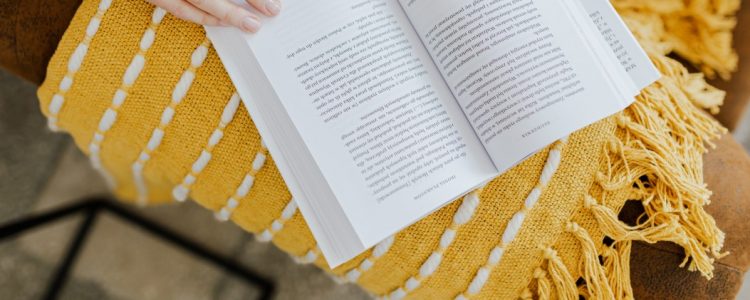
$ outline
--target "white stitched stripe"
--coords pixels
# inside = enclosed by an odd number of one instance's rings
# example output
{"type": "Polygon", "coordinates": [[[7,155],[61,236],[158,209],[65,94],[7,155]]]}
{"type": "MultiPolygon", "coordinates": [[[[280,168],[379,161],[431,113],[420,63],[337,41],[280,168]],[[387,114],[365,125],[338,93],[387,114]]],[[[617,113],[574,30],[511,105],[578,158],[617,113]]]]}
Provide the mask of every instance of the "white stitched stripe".
{"type": "Polygon", "coordinates": [[[298,207],[292,198],[284,209],[280,217],[272,222],[272,224],[277,222],[282,225],[275,230],[272,228],[268,228],[264,230],[258,235],[256,235],[256,239],[262,242],[268,242],[272,240],[275,234],[282,230],[285,223],[293,217],[296,212],[298,207]]]}
{"type": "Polygon", "coordinates": [[[112,0],[102,0],[99,5],[99,10],[105,10],[109,8],[111,4],[112,0]]]}
{"type": "MultiPolygon", "coordinates": [[[[133,85],[135,81],[141,73],[144,67],[146,62],[145,57],[141,54],[137,54],[132,60],[130,64],[127,68],[124,76],[123,77],[123,83],[125,86],[129,86],[133,85]]],[[[145,50],[140,50],[143,51],[145,50]]]]}
{"type": "Polygon", "coordinates": [[[89,36],[94,36],[98,30],[101,22],[101,19],[97,18],[92,18],[87,26],[86,31],[86,35],[89,36]]]}
{"type": "Polygon", "coordinates": [[[468,222],[472,217],[477,206],[479,205],[480,201],[479,197],[477,193],[469,193],[465,198],[464,202],[454,216],[454,220],[453,221],[455,224],[462,225],[468,222]]]}
{"type": "Polygon", "coordinates": [[[202,172],[205,168],[210,160],[212,156],[210,152],[206,150],[203,150],[200,155],[198,159],[196,160],[192,166],[191,171],[196,174],[198,174],[202,172]]]}
{"type": "MultiPolygon", "coordinates": [[[[109,130],[114,123],[116,119],[117,115],[117,113],[114,109],[110,108],[107,108],[107,109],[100,120],[99,124],[98,129],[101,133],[99,133],[102,137],[105,132],[109,130]]],[[[96,138],[93,140],[101,140],[104,138],[96,138]]]]}
{"type": "Polygon", "coordinates": [[[142,51],[145,51],[150,48],[153,43],[155,39],[155,30],[154,30],[150,28],[148,29],[147,29],[142,38],[140,42],[140,47],[142,51]]]}
{"type": "Polygon", "coordinates": [[[488,260],[491,264],[495,264],[499,263],[502,258],[503,255],[505,250],[501,247],[495,247],[490,253],[489,259],[488,260]]]}
{"type": "Polygon", "coordinates": [[[365,259],[355,268],[346,273],[344,280],[347,282],[356,282],[363,273],[368,270],[373,266],[374,262],[384,255],[391,247],[395,239],[394,236],[390,236],[376,245],[373,250],[371,256],[365,259]]]}
{"type": "Polygon", "coordinates": [[[264,164],[266,160],[266,157],[264,153],[260,152],[256,155],[252,165],[253,169],[255,169],[259,170],[264,164]]]}
{"type": "Polygon", "coordinates": [[[525,213],[522,211],[520,211],[513,215],[513,216],[506,226],[502,236],[502,243],[506,245],[510,244],[515,238],[520,230],[524,220],[525,220],[525,213]]]}
{"type": "Polygon", "coordinates": [[[360,265],[359,269],[363,270],[361,271],[366,271],[370,269],[373,265],[374,264],[372,260],[369,258],[367,259],[365,259],[360,265]]]}
{"type": "MultiPolygon", "coordinates": [[[[164,132],[161,128],[156,128],[152,133],[152,135],[149,140],[147,144],[147,149],[149,152],[153,152],[158,146],[161,142],[163,138],[165,133],[164,132]]],[[[142,152],[142,155],[138,157],[140,158],[145,158],[144,162],[150,158],[149,154],[145,152],[142,152]]]]}
{"type": "Polygon", "coordinates": [[[209,146],[213,146],[212,147],[216,145],[220,142],[224,135],[222,130],[216,129],[212,134],[209,139],[209,143],[208,141],[209,146]]]}
{"type": "Polygon", "coordinates": [[[49,110],[51,114],[58,114],[63,104],[64,100],[63,96],[62,96],[58,94],[54,95],[51,101],[49,108],[49,110]]]}
{"type": "MultiPolygon", "coordinates": [[[[225,206],[220,209],[215,215],[219,221],[228,221],[231,217],[231,215],[235,208],[239,205],[239,201],[248,195],[254,184],[256,174],[261,170],[264,165],[263,163],[257,164],[254,162],[258,161],[258,157],[265,157],[265,153],[267,150],[261,142],[261,149],[259,149],[254,160],[250,171],[245,176],[233,195],[227,200],[225,206]]],[[[293,209],[289,215],[285,213],[291,204],[288,204],[282,214],[281,219],[286,220],[292,217],[292,215],[296,209],[296,206],[292,205],[293,209]]]]}
{"type": "Polygon", "coordinates": [[[319,250],[317,245],[316,245],[303,256],[302,257],[292,256],[293,259],[299,264],[309,264],[315,262],[319,256],[319,250]]]}
{"type": "Polygon", "coordinates": [[[560,154],[560,150],[552,148],[548,155],[547,163],[544,167],[539,182],[540,185],[545,186],[550,182],[552,178],[559,166],[561,153],[560,154]]]}
{"type": "Polygon", "coordinates": [[[375,249],[373,251],[373,256],[374,258],[378,258],[384,255],[385,255],[392,245],[395,239],[393,235],[385,240],[376,245],[375,249]]]}
{"type": "Polygon", "coordinates": [[[59,86],[59,89],[64,92],[68,91],[72,85],[73,79],[69,76],[65,75],[59,86]]]}
{"type": "Polygon", "coordinates": [[[165,16],[166,15],[166,11],[164,10],[160,10],[153,14],[152,17],[152,23],[160,23],[165,16]]]}
{"type": "MultiPolygon", "coordinates": [[[[225,108],[222,114],[221,118],[221,122],[228,124],[234,117],[234,115],[238,109],[240,104],[240,99],[238,96],[237,99],[230,102],[225,108]]],[[[262,147],[266,147],[264,146],[262,145],[262,147]]]]}
{"type": "MultiPolygon", "coordinates": [[[[255,235],[255,238],[262,242],[270,242],[275,234],[283,229],[284,224],[292,218],[297,211],[297,204],[292,197],[281,212],[281,216],[272,222],[271,228],[265,230],[260,234],[255,235]]],[[[316,244],[312,249],[309,250],[302,256],[289,255],[299,264],[310,264],[315,262],[320,256],[320,250],[316,244]]],[[[333,276],[332,277],[336,282],[340,282],[340,278],[333,276]]],[[[260,145],[265,147],[265,143],[260,145]]]]}
{"type": "Polygon", "coordinates": [[[79,70],[86,55],[88,51],[88,45],[82,43],[77,46],[72,55],[68,65],[68,72],[73,73],[72,75],[79,70]]]}
{"type": "Polygon", "coordinates": [[[411,279],[408,279],[405,285],[406,290],[411,291],[412,291],[419,287],[420,283],[420,281],[414,278],[409,278],[411,279]]]}
{"type": "Polygon", "coordinates": [[[455,238],[456,232],[455,230],[448,228],[450,229],[445,230],[440,240],[440,247],[445,248],[446,248],[452,243],[455,238]]]}
{"type": "MultiPolygon", "coordinates": [[[[243,198],[248,194],[254,183],[254,177],[249,174],[248,173],[237,190],[236,195],[239,198],[243,198]]],[[[232,206],[231,201],[228,201],[227,206],[232,206]]]]}
{"type": "Polygon", "coordinates": [[[49,112],[48,123],[48,127],[53,131],[58,131],[58,115],[64,104],[64,98],[65,94],[70,88],[74,80],[75,74],[80,68],[88,51],[88,47],[91,41],[97,32],[102,19],[111,4],[111,0],[102,0],[99,4],[97,11],[90,20],[85,32],[85,35],[70,57],[67,66],[67,73],[63,78],[59,86],[59,90],[54,94],[48,108],[49,112]]]}
{"type": "MultiPolygon", "coordinates": [[[[151,157],[153,152],[157,150],[163,140],[165,134],[165,130],[174,118],[175,109],[187,94],[192,84],[196,70],[202,66],[204,60],[196,61],[192,59],[196,52],[206,51],[210,45],[209,39],[205,39],[192,53],[190,66],[183,73],[181,79],[174,87],[170,104],[164,110],[161,115],[158,127],[154,129],[145,149],[143,149],[131,168],[133,172],[132,176],[137,190],[137,203],[144,206],[148,201],[148,190],[143,173],[144,167],[151,157]],[[187,81],[183,80],[182,78],[191,78],[187,81]]],[[[173,189],[173,196],[178,199],[182,198],[186,198],[189,191],[186,187],[181,184],[173,189]]],[[[161,21],[166,13],[158,9],[152,16],[152,21],[161,21]]]]}
{"type": "Polygon", "coordinates": [[[488,268],[489,267],[483,266],[478,271],[471,283],[468,290],[468,294],[472,295],[474,294],[478,294],[481,290],[485,283],[489,277],[490,272],[488,268]]]}
{"type": "Polygon", "coordinates": [[[277,220],[276,220],[272,222],[271,226],[271,230],[275,231],[276,232],[280,231],[283,227],[283,224],[281,223],[277,220]]]}
{"type": "Polygon", "coordinates": [[[524,206],[530,208],[534,206],[540,197],[542,193],[542,191],[539,187],[535,187],[529,194],[524,202],[524,206]]]}
{"type": "Polygon", "coordinates": [[[115,93],[115,95],[113,98],[113,103],[112,101],[113,106],[117,107],[118,108],[124,103],[126,96],[127,98],[127,93],[123,90],[122,89],[118,89],[115,93]]]}
{"type": "MultiPolygon", "coordinates": [[[[181,184],[180,184],[173,189],[173,195],[176,200],[181,202],[186,200],[189,194],[190,189],[199,174],[203,171],[210,161],[212,157],[212,152],[214,148],[220,141],[223,136],[223,132],[232,120],[238,106],[234,103],[239,103],[240,99],[238,93],[233,93],[225,106],[223,114],[233,116],[227,120],[221,119],[211,135],[196,161],[192,164],[190,172],[186,175],[181,184]]],[[[173,115],[174,110],[172,110],[173,115]]]]}
{"type": "Polygon", "coordinates": [[[396,300],[404,298],[406,296],[406,292],[401,288],[398,288],[390,294],[390,298],[396,300]]]}
{"type": "Polygon", "coordinates": [[[160,123],[162,124],[166,124],[170,123],[174,116],[175,112],[174,108],[172,107],[167,107],[162,113],[161,117],[160,118],[160,123]]]}
{"type": "Polygon", "coordinates": [[[454,214],[452,224],[446,228],[440,238],[438,248],[434,250],[431,254],[422,264],[417,275],[411,277],[395,290],[389,293],[390,297],[394,299],[399,299],[406,296],[420,286],[422,282],[434,274],[442,262],[443,254],[452,244],[455,240],[456,235],[459,228],[467,223],[472,219],[480,201],[479,195],[481,188],[464,196],[462,203],[454,214]]]}
{"type": "Polygon", "coordinates": [[[191,71],[190,72],[186,72],[181,75],[181,77],[175,87],[172,94],[172,102],[179,104],[183,100],[187,93],[196,75],[191,71]]]}
{"type": "Polygon", "coordinates": [[[191,57],[191,63],[192,65],[197,67],[197,66],[201,65],[206,58],[208,53],[208,47],[202,46],[203,47],[198,47],[198,49],[194,52],[193,53],[191,57]]]}
{"type": "MultiPolygon", "coordinates": [[[[140,48],[136,54],[122,76],[122,83],[113,96],[112,100],[109,107],[105,111],[100,119],[97,129],[93,136],[89,146],[90,151],[89,155],[91,162],[95,169],[100,172],[107,182],[110,188],[114,189],[116,185],[114,178],[104,167],[101,161],[101,148],[107,132],[110,130],[117,120],[118,113],[117,111],[124,102],[127,95],[127,90],[137,79],[141,73],[146,63],[145,55],[148,48],[140,48]]],[[[91,21],[87,30],[94,33],[99,26],[98,22],[91,21]]],[[[151,23],[143,35],[146,35],[149,31],[154,32],[160,23],[151,23]]],[[[156,14],[162,9],[157,7],[152,14],[156,14]]],[[[76,68],[78,67],[72,64],[72,67],[76,68]]],[[[105,7],[110,6],[107,3],[105,7]]],[[[79,65],[79,62],[74,63],[79,65]]]]}
{"type": "Polygon", "coordinates": [[[357,268],[346,273],[345,278],[346,282],[356,282],[361,275],[361,271],[357,268]]]}
{"type": "Polygon", "coordinates": [[[523,203],[524,207],[513,216],[506,226],[503,232],[500,243],[491,250],[484,265],[478,269],[466,290],[454,298],[458,300],[468,299],[472,296],[479,294],[489,278],[492,271],[501,261],[505,250],[505,247],[511,243],[519,233],[527,214],[537,202],[541,196],[544,188],[549,183],[559,167],[562,157],[562,149],[567,141],[567,137],[555,143],[548,155],[544,166],[540,176],[538,185],[530,191],[523,203]]]}

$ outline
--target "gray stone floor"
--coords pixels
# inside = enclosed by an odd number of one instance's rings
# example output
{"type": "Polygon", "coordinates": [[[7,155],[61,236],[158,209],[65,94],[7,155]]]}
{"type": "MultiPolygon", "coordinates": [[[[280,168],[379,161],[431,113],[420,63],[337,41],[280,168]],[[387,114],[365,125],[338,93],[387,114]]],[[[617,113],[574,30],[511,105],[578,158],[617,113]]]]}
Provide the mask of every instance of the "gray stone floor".
{"type": "MultiPolygon", "coordinates": [[[[68,282],[63,289],[63,299],[252,299],[259,291],[210,264],[190,255],[111,216],[105,216],[98,219],[68,282]]],[[[106,186],[66,135],[50,133],[39,110],[34,87],[0,70],[0,185],[0,223],[30,213],[52,208],[87,196],[107,194],[106,186]]],[[[138,213],[203,243],[214,250],[234,258],[276,282],[278,299],[368,299],[367,295],[354,285],[338,285],[315,267],[297,265],[286,255],[268,244],[260,243],[234,225],[215,221],[211,213],[191,203],[177,205],[138,209],[138,213]]],[[[0,299],[38,299],[82,219],[77,217],[35,231],[12,241],[0,243],[0,299]]],[[[734,135],[750,150],[750,116],[734,135]]],[[[739,299],[750,299],[750,288],[743,288],[739,299]]]]}

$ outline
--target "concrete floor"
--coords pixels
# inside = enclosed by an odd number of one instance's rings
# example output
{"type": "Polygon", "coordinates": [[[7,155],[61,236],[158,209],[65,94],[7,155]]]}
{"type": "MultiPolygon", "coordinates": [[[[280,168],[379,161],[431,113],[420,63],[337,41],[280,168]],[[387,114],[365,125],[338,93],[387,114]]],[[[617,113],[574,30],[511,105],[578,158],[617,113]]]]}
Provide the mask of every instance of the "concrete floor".
{"type": "MultiPolygon", "coordinates": [[[[63,289],[63,299],[251,299],[259,292],[255,288],[223,272],[214,266],[186,253],[111,216],[105,216],[98,219],[68,282],[63,289]]],[[[34,86],[0,71],[0,151],[0,223],[31,213],[59,206],[87,196],[107,194],[106,186],[66,135],[49,133],[39,109],[34,86]]],[[[366,299],[370,297],[354,285],[336,285],[330,278],[314,267],[297,265],[286,255],[268,244],[260,243],[234,225],[215,221],[211,213],[191,203],[177,205],[139,209],[138,213],[203,243],[218,252],[234,257],[243,264],[274,280],[277,288],[276,299],[366,299]]],[[[0,243],[0,299],[38,299],[82,218],[76,217],[35,231],[12,241],[0,243]]],[[[750,115],[734,135],[750,150],[750,115]]],[[[738,299],[750,299],[750,289],[748,279],[738,299]]]]}

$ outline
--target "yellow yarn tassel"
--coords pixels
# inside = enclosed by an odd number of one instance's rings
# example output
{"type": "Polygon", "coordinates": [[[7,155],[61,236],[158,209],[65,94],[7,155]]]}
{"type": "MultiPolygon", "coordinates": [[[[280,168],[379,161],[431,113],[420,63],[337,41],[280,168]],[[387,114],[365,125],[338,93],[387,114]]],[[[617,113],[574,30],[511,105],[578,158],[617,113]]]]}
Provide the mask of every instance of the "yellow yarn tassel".
{"type": "Polygon", "coordinates": [[[534,277],[537,281],[537,294],[539,295],[539,299],[545,300],[550,299],[551,295],[551,288],[549,280],[547,278],[547,272],[540,268],[536,268],[534,272],[534,277]]]}
{"type": "Polygon", "coordinates": [[[525,300],[533,300],[533,295],[529,288],[525,288],[519,297],[520,299],[525,300]]]}
{"type": "Polygon", "coordinates": [[[632,242],[630,241],[619,241],[621,242],[616,242],[610,247],[605,247],[602,253],[603,259],[603,265],[605,270],[605,274],[608,279],[616,300],[634,299],[630,278],[630,257],[632,242]]]}
{"type": "MultiPolygon", "coordinates": [[[[606,169],[598,175],[597,182],[604,192],[601,199],[606,199],[608,193],[629,192],[634,200],[641,200],[645,211],[645,218],[636,226],[629,226],[619,221],[616,212],[590,197],[586,197],[584,204],[595,216],[603,233],[619,242],[639,240],[651,243],[662,241],[674,242],[685,249],[686,257],[681,266],[689,265],[689,270],[698,270],[707,278],[713,277],[713,260],[724,255],[720,252],[724,242],[724,233],[718,229],[715,221],[704,209],[711,195],[704,182],[702,172],[702,157],[711,141],[727,131],[695,105],[716,111],[725,94],[708,85],[702,76],[689,73],[686,68],[672,59],[659,55],[652,55],[652,60],[665,77],[644,90],[637,98],[635,103],[615,118],[618,127],[616,135],[606,146],[606,169]]],[[[602,191],[592,190],[592,194],[598,194],[602,191]]]]}
{"type": "Polygon", "coordinates": [[[572,233],[578,240],[582,248],[581,265],[583,274],[589,294],[594,299],[599,299],[606,300],[613,299],[614,295],[609,283],[608,279],[605,275],[604,269],[599,260],[599,254],[597,250],[597,246],[593,241],[587,231],[575,223],[570,222],[566,227],[566,231],[572,233]]]}
{"type": "Polygon", "coordinates": [[[710,279],[713,275],[713,263],[714,259],[709,256],[704,246],[696,239],[689,236],[686,232],[683,225],[679,222],[679,215],[662,213],[656,214],[645,223],[635,226],[630,226],[620,221],[614,212],[609,208],[599,204],[591,197],[587,196],[585,202],[585,207],[589,208],[599,223],[599,229],[606,235],[616,241],[630,241],[637,240],[649,243],[655,243],[661,241],[667,241],[672,242],[682,247],[687,255],[680,266],[683,267],[689,262],[689,271],[699,270],[706,277],[710,279]]]}
{"type": "Polygon", "coordinates": [[[711,78],[718,76],[728,79],[737,66],[738,58],[732,46],[732,31],[736,24],[735,12],[740,8],[740,0],[724,0],[720,1],[710,0],[665,0],[653,1],[631,0],[613,0],[612,2],[621,14],[641,19],[641,22],[627,23],[640,42],[648,49],[654,44],[658,43],[661,49],[660,54],[664,55],[674,52],[698,67],[711,78]]]}
{"type": "Polygon", "coordinates": [[[544,257],[548,263],[548,271],[552,279],[557,295],[560,300],[578,300],[578,293],[575,281],[565,265],[560,258],[555,250],[551,248],[546,248],[544,251],[544,257]]]}

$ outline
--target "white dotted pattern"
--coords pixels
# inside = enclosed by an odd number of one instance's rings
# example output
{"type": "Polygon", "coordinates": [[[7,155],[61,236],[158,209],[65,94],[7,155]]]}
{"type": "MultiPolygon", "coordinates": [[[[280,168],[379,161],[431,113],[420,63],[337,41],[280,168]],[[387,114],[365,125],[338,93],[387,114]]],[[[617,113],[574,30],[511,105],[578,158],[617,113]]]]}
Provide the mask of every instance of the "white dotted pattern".
{"type": "Polygon", "coordinates": [[[395,239],[394,236],[391,236],[377,244],[374,248],[371,255],[367,258],[362,261],[357,267],[347,272],[343,277],[342,281],[347,282],[356,282],[364,272],[368,271],[374,264],[378,259],[387,253],[390,249],[395,239]]]}
{"type": "Polygon", "coordinates": [[[461,205],[454,215],[452,224],[442,233],[438,247],[423,263],[419,269],[419,273],[409,278],[406,282],[396,289],[390,292],[385,298],[394,299],[401,299],[420,286],[423,281],[432,276],[441,264],[444,253],[452,244],[455,240],[456,234],[460,227],[469,222],[473,217],[476,210],[480,203],[480,197],[478,196],[482,189],[471,192],[465,196],[461,205]]]}
{"type": "MultiPolygon", "coordinates": [[[[152,22],[144,33],[139,44],[139,49],[124,73],[121,86],[117,90],[114,95],[110,105],[105,111],[100,119],[97,130],[95,132],[89,145],[89,158],[93,167],[102,174],[109,186],[113,189],[116,187],[116,183],[112,175],[103,167],[100,154],[102,143],[107,133],[115,123],[117,119],[119,109],[126,99],[128,91],[140,75],[145,65],[146,61],[145,56],[153,43],[155,38],[155,32],[165,15],[165,11],[160,8],[156,8],[152,15],[152,22]]],[[[99,25],[99,21],[90,23],[87,32],[95,33],[99,25]]],[[[72,83],[72,79],[68,81],[62,80],[67,87],[72,83]]]]}
{"type": "MultiPolygon", "coordinates": [[[[180,184],[175,187],[172,192],[173,197],[178,201],[183,202],[187,199],[191,188],[196,179],[209,163],[212,157],[213,150],[218,143],[220,142],[224,135],[224,131],[231,121],[232,121],[240,103],[240,98],[238,94],[234,93],[224,108],[219,123],[209,138],[197,159],[192,165],[191,169],[180,184]]],[[[263,155],[263,153],[259,153],[259,155],[263,155]]]]}
{"type": "MultiPolygon", "coordinates": [[[[221,221],[228,221],[231,217],[232,213],[239,205],[239,201],[247,196],[254,184],[256,175],[264,165],[267,159],[266,149],[265,145],[261,140],[261,149],[256,154],[255,158],[252,163],[251,169],[245,176],[233,195],[228,198],[225,205],[219,211],[214,214],[216,218],[221,221]]],[[[282,219],[287,220],[293,215],[296,209],[296,205],[292,199],[290,202],[282,213],[282,219]]],[[[272,227],[280,221],[274,221],[272,227]]]]}
{"type": "Polygon", "coordinates": [[[193,82],[196,70],[201,67],[207,56],[210,44],[210,40],[206,39],[192,53],[190,66],[184,72],[173,90],[170,104],[163,110],[159,126],[154,129],[145,148],[141,152],[137,159],[131,166],[133,178],[138,195],[137,202],[141,205],[145,205],[148,201],[148,190],[143,175],[143,170],[146,164],[150,159],[153,152],[160,146],[165,134],[165,130],[173,118],[175,113],[175,109],[185,97],[193,82]]]}
{"type": "MultiPolygon", "coordinates": [[[[270,227],[255,235],[256,239],[261,242],[269,242],[273,239],[274,235],[283,229],[285,223],[289,220],[296,214],[298,207],[293,198],[290,200],[282,211],[281,215],[271,223],[270,227]]],[[[302,256],[290,255],[297,264],[307,264],[314,263],[320,255],[320,250],[317,245],[316,245],[302,256]]],[[[228,220],[230,215],[222,215],[223,209],[215,216],[221,220],[228,220]]],[[[340,281],[337,277],[332,276],[335,280],[340,281]]],[[[242,184],[237,190],[243,189],[242,184]]],[[[255,162],[253,168],[257,167],[256,166],[255,162]]],[[[245,188],[249,191],[249,187],[245,188]]],[[[262,148],[265,148],[264,144],[262,148]]]]}
{"type": "Polygon", "coordinates": [[[525,200],[523,209],[518,212],[511,218],[504,231],[500,242],[496,247],[491,250],[486,262],[477,272],[470,283],[466,291],[456,296],[455,299],[460,300],[467,299],[480,293],[489,278],[492,271],[500,262],[504,253],[505,249],[515,238],[519,232],[522,226],[527,214],[537,202],[541,196],[544,189],[549,183],[559,167],[562,156],[562,149],[568,138],[564,138],[556,143],[550,151],[541,174],[537,185],[529,194],[525,200]]]}
{"type": "Polygon", "coordinates": [[[280,217],[273,221],[270,227],[266,229],[256,236],[257,240],[264,242],[268,242],[272,240],[275,234],[282,230],[285,223],[293,217],[297,211],[298,207],[295,200],[291,199],[282,212],[280,217]]]}
{"type": "Polygon", "coordinates": [[[59,131],[58,122],[59,114],[65,102],[65,95],[69,90],[73,83],[75,75],[80,68],[87,54],[89,46],[94,37],[98,31],[102,19],[111,5],[112,0],[102,0],[99,4],[97,11],[90,21],[86,29],[84,38],[76,48],[69,59],[66,74],[59,85],[57,93],[54,94],[48,107],[49,116],[48,117],[48,126],[53,131],[59,131]]]}
{"type": "Polygon", "coordinates": [[[292,256],[296,263],[301,264],[310,264],[315,262],[318,258],[320,254],[320,251],[317,245],[316,245],[304,255],[300,257],[294,256],[292,256]]]}

